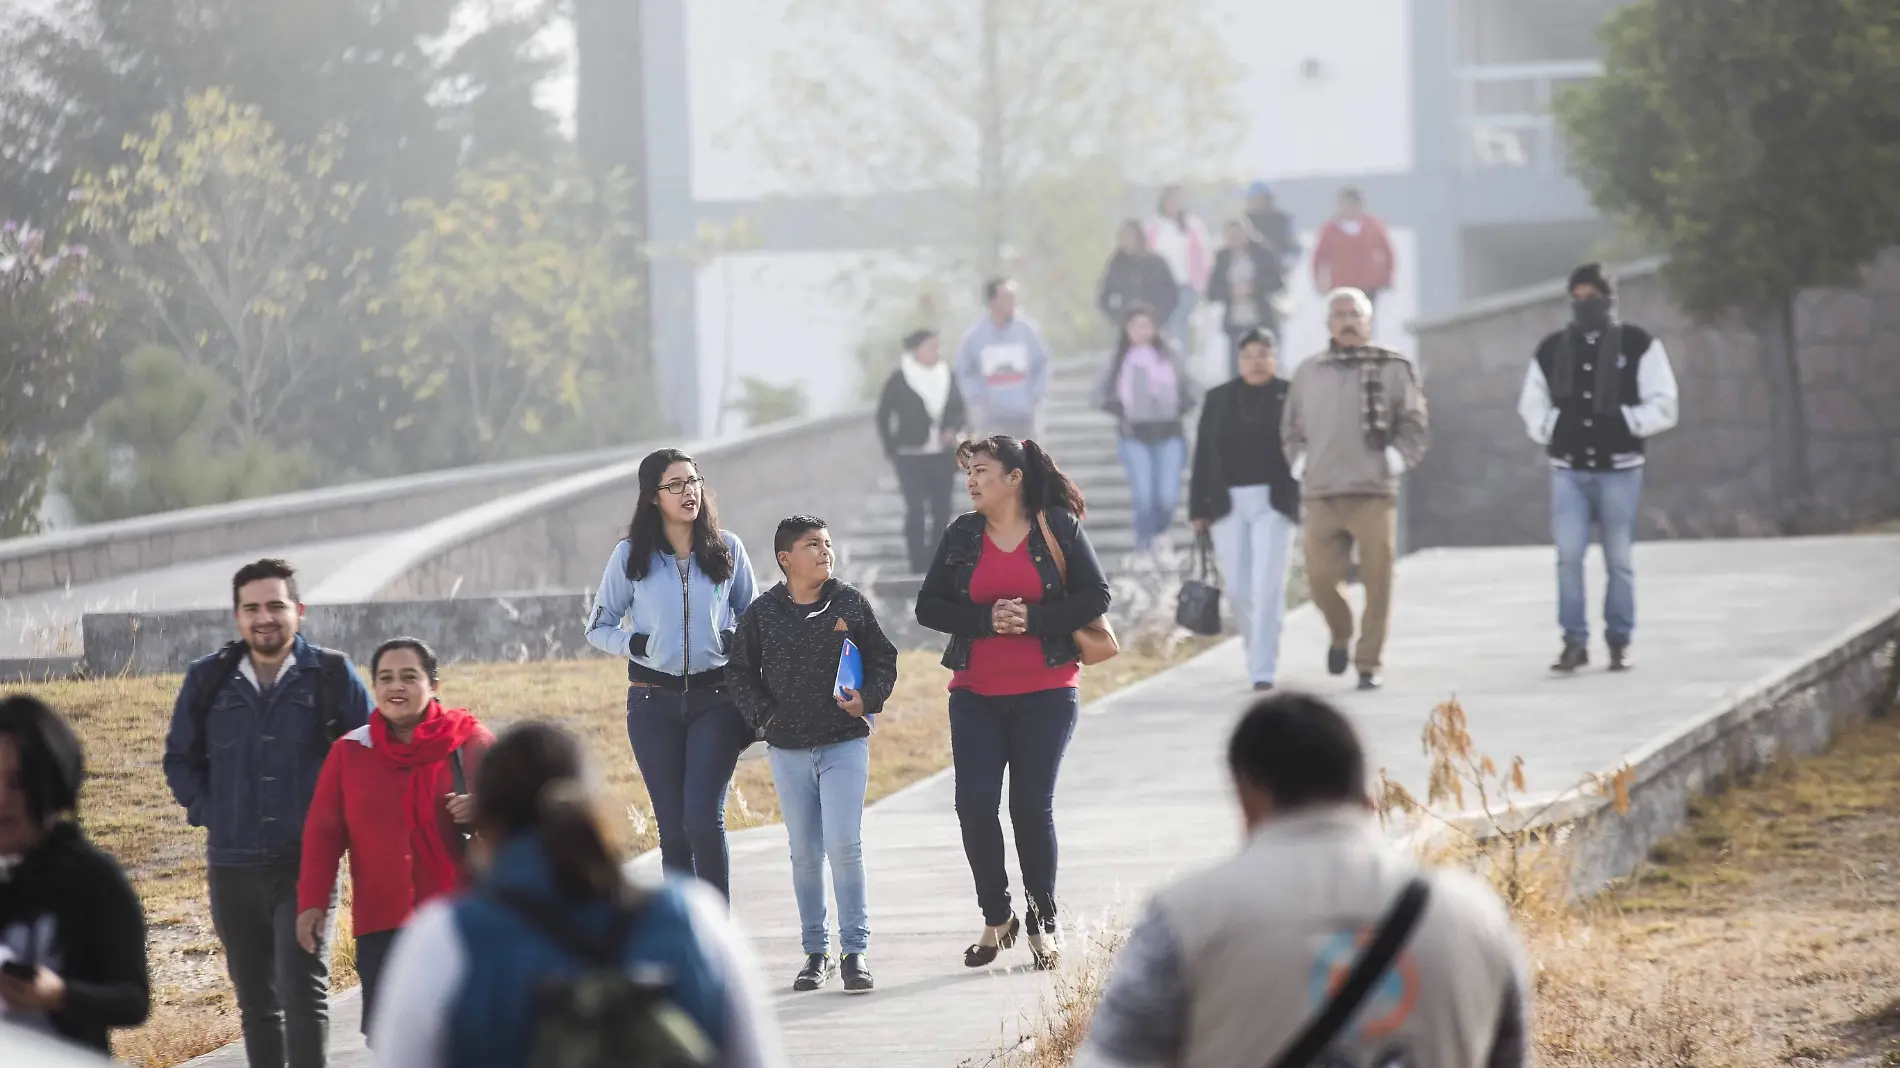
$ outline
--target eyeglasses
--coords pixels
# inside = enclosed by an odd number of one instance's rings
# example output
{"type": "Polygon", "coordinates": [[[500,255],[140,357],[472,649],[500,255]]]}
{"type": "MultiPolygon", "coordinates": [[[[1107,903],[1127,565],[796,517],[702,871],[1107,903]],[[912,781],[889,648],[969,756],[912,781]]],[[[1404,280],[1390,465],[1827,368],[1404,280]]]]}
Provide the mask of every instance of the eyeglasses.
{"type": "Polygon", "coordinates": [[[699,486],[704,483],[703,477],[696,475],[688,478],[664,484],[658,487],[662,491],[678,496],[683,495],[689,487],[699,486]]]}

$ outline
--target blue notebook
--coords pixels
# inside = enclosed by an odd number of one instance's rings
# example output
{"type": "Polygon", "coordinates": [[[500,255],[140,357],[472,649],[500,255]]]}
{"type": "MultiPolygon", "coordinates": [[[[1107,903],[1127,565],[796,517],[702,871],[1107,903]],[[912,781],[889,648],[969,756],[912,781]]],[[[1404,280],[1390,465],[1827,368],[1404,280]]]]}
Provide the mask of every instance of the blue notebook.
{"type": "MultiPolygon", "coordinates": [[[[862,692],[864,673],[862,654],[856,645],[847,637],[843,642],[834,684],[834,698],[843,699],[845,689],[862,692]]],[[[875,715],[866,715],[866,721],[875,727],[875,715]]]]}

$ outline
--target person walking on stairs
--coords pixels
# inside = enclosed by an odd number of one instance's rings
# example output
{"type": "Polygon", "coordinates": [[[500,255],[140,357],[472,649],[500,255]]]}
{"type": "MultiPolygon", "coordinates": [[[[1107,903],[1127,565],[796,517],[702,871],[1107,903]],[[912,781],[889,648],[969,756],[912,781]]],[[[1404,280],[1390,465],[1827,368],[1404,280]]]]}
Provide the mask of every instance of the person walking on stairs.
{"type": "Polygon", "coordinates": [[[1375,310],[1381,296],[1393,286],[1395,259],[1386,226],[1380,219],[1365,210],[1362,194],[1356,187],[1346,187],[1338,193],[1336,213],[1321,227],[1314,251],[1312,269],[1316,290],[1322,293],[1344,287],[1355,288],[1365,293],[1375,310]]]}
{"type": "Polygon", "coordinates": [[[1180,297],[1167,262],[1150,248],[1145,230],[1137,219],[1128,219],[1123,222],[1117,234],[1117,247],[1106,267],[1098,295],[1098,305],[1118,338],[1131,309],[1144,305],[1153,312],[1158,322],[1168,322],[1180,297]]]}
{"type": "Polygon", "coordinates": [[[118,862],[89,841],[79,825],[79,797],[85,777],[83,748],[71,725],[36,697],[16,695],[0,700],[0,856],[8,859],[0,873],[0,1030],[14,1028],[49,1035],[66,1044],[108,1053],[111,1029],[135,1027],[147,1020],[151,1004],[144,916],[140,900],[118,862]]]}
{"type": "Polygon", "coordinates": [[[1612,672],[1629,669],[1636,613],[1633,554],[1645,464],[1645,440],[1673,428],[1678,422],[1678,386],[1662,343],[1645,329],[1616,319],[1613,282],[1596,263],[1579,266],[1569,277],[1573,322],[1540,342],[1527,369],[1518,409],[1531,439],[1546,448],[1550,467],[1552,538],[1557,550],[1558,620],[1564,645],[1551,670],[1566,675],[1589,663],[1584,562],[1593,525],[1599,528],[1608,579],[1603,606],[1604,633],[1612,672]]]}
{"type": "Polygon", "coordinates": [[[794,516],[780,521],[773,544],[784,580],[757,598],[742,616],[728,671],[730,689],[743,714],[769,745],[769,762],[790,846],[794,891],[806,960],[793,981],[795,991],[817,990],[839,971],[847,994],[869,993],[875,986],[867,958],[870,930],[861,830],[869,772],[872,725],[897,683],[897,650],[881,629],[871,602],[857,589],[832,577],[833,552],[826,524],[814,516],[794,516]],[[837,900],[840,959],[831,958],[825,889],[827,859],[837,900]],[[839,681],[847,641],[856,648],[862,673],[857,687],[848,687],[839,681]]]}
{"type": "MultiPolygon", "coordinates": [[[[240,568],[232,579],[234,615],[241,639],[188,666],[174,706],[162,761],[169,788],[192,826],[206,828],[208,903],[237,1001],[249,1068],[324,1068],[329,1044],[329,932],[312,952],[296,938],[304,819],[326,757],[336,739],[365,725],[374,702],[347,656],[311,644],[299,633],[304,613],[293,568],[283,560],[264,559],[240,568]]],[[[335,884],[326,892],[327,909],[334,910],[335,884]]]]}
{"type": "Polygon", "coordinates": [[[729,894],[729,856],[723,810],[739,756],[755,738],[726,689],[726,663],[739,616],[756,596],[755,577],[739,536],[720,528],[712,497],[692,457],[676,449],[662,449],[645,456],[638,469],[639,496],[626,535],[611,553],[595,596],[585,635],[592,646],[626,660],[629,683],[627,729],[634,756],[650,796],[664,868],[698,876],[724,895],[729,894]]]}
{"type": "Polygon", "coordinates": [[[678,871],[655,883],[629,883],[622,857],[603,827],[599,781],[574,736],[547,722],[526,722],[506,729],[488,751],[474,797],[476,837],[488,859],[470,890],[425,904],[396,939],[370,1044],[378,1068],[494,1068],[613,1063],[726,1068],[778,1068],[783,1062],[775,1020],[758,990],[756,957],[730,917],[724,899],[706,884],[678,871]]]}
{"type": "Polygon", "coordinates": [[[889,376],[880,395],[875,418],[881,444],[896,473],[905,503],[904,539],[911,573],[921,574],[928,564],[937,539],[949,521],[955,466],[953,448],[969,425],[965,405],[950,366],[941,359],[938,335],[928,330],[918,330],[905,337],[899,367],[889,376]]]}
{"type": "Polygon", "coordinates": [[[1039,432],[1041,410],[1051,372],[1049,351],[1035,323],[1017,311],[1017,284],[1009,278],[991,278],[983,287],[987,313],[971,326],[960,344],[954,369],[961,395],[968,407],[969,420],[979,432],[1008,434],[1019,438],[1035,436],[1039,432]]]}
{"type": "Polygon", "coordinates": [[[1186,364],[1172,344],[1160,335],[1154,313],[1142,305],[1129,309],[1118,346],[1094,392],[1097,407],[1115,416],[1118,423],[1118,450],[1130,487],[1136,554],[1150,555],[1163,545],[1182,494],[1182,478],[1188,456],[1182,418],[1193,408],[1199,392],[1186,364]]]}
{"type": "Polygon", "coordinates": [[[439,679],[436,653],[420,639],[398,636],[379,645],[369,663],[377,707],[369,722],[335,742],[320,774],[305,824],[299,883],[298,942],[306,951],[316,952],[329,922],[330,895],[345,851],[350,857],[355,968],[362,984],[361,1031],[370,1035],[385,960],[398,932],[421,903],[458,891],[468,876],[467,831],[473,822],[474,806],[469,786],[494,735],[465,709],[443,707],[435,694],[439,679]]]}
{"type": "Polygon", "coordinates": [[[1207,286],[1213,251],[1205,224],[1187,208],[1184,192],[1179,185],[1168,185],[1161,190],[1155,215],[1147,225],[1147,245],[1167,263],[1179,295],[1169,316],[1162,320],[1163,330],[1180,351],[1193,351],[1192,322],[1197,303],[1207,286]]]}
{"type": "Polygon", "coordinates": [[[945,533],[916,600],[917,623],[950,636],[941,663],[952,670],[949,705],[956,811],[985,929],[963,955],[966,967],[984,967],[1013,945],[1024,926],[1012,910],[999,812],[1005,770],[1010,780],[1009,806],[1027,903],[1028,938],[1036,967],[1053,968],[1061,956],[1056,904],[1057,843],[1052,804],[1061,760],[1076,724],[1082,650],[1073,633],[1099,619],[1109,608],[1110,589],[1082,524],[1086,509],[1082,492],[1035,442],[999,436],[962,443],[957,453],[974,510],[958,518],[945,533]]]}
{"type": "Polygon", "coordinates": [[[1239,338],[1239,377],[1210,390],[1204,399],[1196,439],[1189,493],[1189,515],[1197,532],[1210,535],[1246,643],[1248,671],[1255,690],[1271,690],[1275,680],[1293,531],[1299,519],[1300,490],[1283,455],[1281,428],[1289,383],[1276,375],[1276,345],[1272,334],[1258,328],[1239,338]]]}
{"type": "Polygon", "coordinates": [[[1410,361],[1395,351],[1370,345],[1371,303],[1362,291],[1336,289],[1325,298],[1332,341],[1327,350],[1303,362],[1295,372],[1283,411],[1282,442],[1293,477],[1302,483],[1305,558],[1311,595],[1326,621],[1331,638],[1327,666],[1331,675],[1345,674],[1353,631],[1352,612],[1341,591],[1356,545],[1365,598],[1357,646],[1350,653],[1363,691],[1381,687],[1382,652],[1387,632],[1396,548],[1396,500],[1401,476],[1423,460],[1430,442],[1426,399],[1410,361]]]}
{"type": "Polygon", "coordinates": [[[1208,301],[1222,305],[1222,325],[1229,344],[1230,371],[1238,375],[1238,357],[1242,337],[1259,330],[1277,335],[1280,327],[1276,298],[1284,287],[1280,264],[1266,244],[1252,235],[1240,220],[1232,220],[1224,228],[1224,246],[1216,256],[1208,285],[1208,301]]]}
{"type": "Polygon", "coordinates": [[[1410,850],[1387,839],[1372,810],[1363,744],[1344,715],[1318,698],[1288,692],[1261,698],[1242,718],[1228,741],[1227,761],[1247,833],[1237,856],[1156,893],[1120,950],[1074,1063],[1077,1068],[1232,1068],[1243,1065],[1403,1065],[1421,1068],[1520,1068],[1529,1063],[1529,971],[1520,938],[1500,897],[1476,876],[1453,870],[1422,871],[1410,850]]]}

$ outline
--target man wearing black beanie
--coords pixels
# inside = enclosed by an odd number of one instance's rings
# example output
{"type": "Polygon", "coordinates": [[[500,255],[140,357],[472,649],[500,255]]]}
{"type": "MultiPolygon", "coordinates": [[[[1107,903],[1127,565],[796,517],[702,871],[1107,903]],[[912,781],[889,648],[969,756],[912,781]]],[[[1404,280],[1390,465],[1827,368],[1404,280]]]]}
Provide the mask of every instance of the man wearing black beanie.
{"type": "Polygon", "coordinates": [[[1572,324],[1541,341],[1527,370],[1518,409],[1531,439],[1546,447],[1551,469],[1551,527],[1558,558],[1558,614],[1564,645],[1551,670],[1568,675],[1589,662],[1584,560],[1593,524],[1599,527],[1608,580],[1602,622],[1612,671],[1628,670],[1635,617],[1633,546],[1641,494],[1646,439],[1677,425],[1678,387],[1661,342],[1639,326],[1618,321],[1614,313],[1614,285],[1598,263],[1576,267],[1567,280],[1572,309],[1572,324]]]}

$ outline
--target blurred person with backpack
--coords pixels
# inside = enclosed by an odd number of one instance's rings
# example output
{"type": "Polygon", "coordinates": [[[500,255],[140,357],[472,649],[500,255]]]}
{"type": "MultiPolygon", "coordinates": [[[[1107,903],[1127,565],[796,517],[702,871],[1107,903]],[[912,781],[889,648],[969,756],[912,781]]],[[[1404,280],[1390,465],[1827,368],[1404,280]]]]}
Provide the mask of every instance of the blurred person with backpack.
{"type": "Polygon", "coordinates": [[[396,1068],[598,1068],[634,1064],[686,1068],[770,1068],[781,1063],[776,1025],[760,997],[756,959],[729,917],[722,897],[700,881],[675,873],[654,885],[630,885],[599,817],[600,786],[576,739],[552,723],[528,722],[507,729],[489,750],[475,784],[475,826],[486,862],[469,891],[424,905],[400,933],[387,968],[371,1044],[376,1064],[396,1068]]]}
{"type": "Polygon", "coordinates": [[[1139,304],[1152,309],[1159,322],[1167,322],[1180,298],[1169,264],[1150,248],[1146,233],[1138,219],[1128,219],[1123,222],[1117,234],[1117,246],[1106,267],[1098,295],[1098,306],[1118,336],[1129,311],[1139,304]]]}
{"type": "Polygon", "coordinates": [[[875,415],[880,442],[895,471],[905,503],[904,538],[912,573],[921,573],[927,566],[938,537],[949,521],[955,464],[952,449],[970,420],[950,366],[942,358],[936,332],[920,329],[905,337],[899,367],[892,372],[881,392],[875,415]]]}
{"type": "Polygon", "coordinates": [[[1185,362],[1168,340],[1160,335],[1156,315],[1143,305],[1129,310],[1117,349],[1095,391],[1097,406],[1118,418],[1118,451],[1130,485],[1136,554],[1153,554],[1169,528],[1182,496],[1182,476],[1188,459],[1182,419],[1194,406],[1199,393],[1185,362]]]}
{"type": "Polygon", "coordinates": [[[1296,268],[1302,253],[1302,248],[1292,215],[1277,206],[1275,196],[1268,182],[1257,179],[1246,188],[1244,200],[1246,220],[1251,237],[1265,246],[1280,268],[1278,274],[1282,280],[1296,268]]]}
{"type": "Polygon", "coordinates": [[[162,762],[169,786],[192,826],[207,829],[207,879],[211,914],[237,998],[249,1068],[322,1068],[327,1063],[329,967],[327,934],[315,953],[298,944],[298,884],[304,820],[326,756],[336,739],[366,724],[374,702],[345,655],[313,645],[299,633],[305,607],[298,598],[294,568],[281,559],[263,559],[239,569],[232,580],[234,615],[241,639],[189,665],[175,703],[162,762]]]}
{"type": "Polygon", "coordinates": [[[1050,375],[1051,354],[1036,324],[1018,311],[1017,283],[1005,276],[988,279],[983,290],[986,312],[966,333],[959,346],[954,368],[960,394],[967,405],[970,422],[981,432],[1026,437],[1036,435],[1050,375]]]}
{"type": "Polygon", "coordinates": [[[330,898],[345,850],[350,856],[355,967],[362,984],[361,1032],[369,1035],[383,967],[397,932],[420,904],[458,890],[466,880],[467,827],[473,823],[473,802],[468,785],[494,735],[465,709],[443,707],[435,694],[439,678],[436,654],[420,639],[400,637],[383,642],[371,656],[370,671],[377,703],[369,722],[335,742],[323,767],[305,822],[299,889],[298,942],[307,952],[316,952],[325,930],[330,898]]]}
{"type": "Polygon", "coordinates": [[[144,919],[140,900],[116,860],[90,843],[78,824],[78,800],[85,773],[82,745],[67,722],[39,699],[19,694],[0,701],[0,1023],[35,1031],[81,1046],[109,1053],[109,1029],[134,1027],[146,1021],[150,1007],[144,919]]]}

